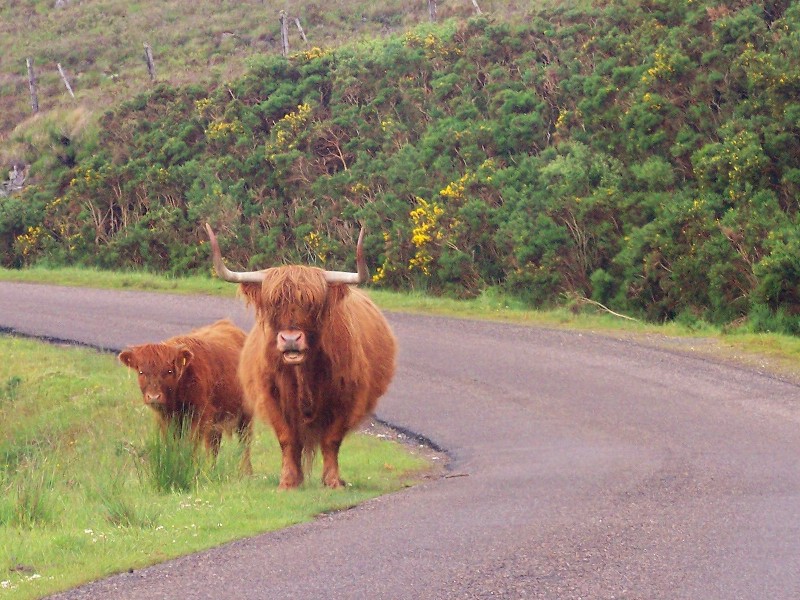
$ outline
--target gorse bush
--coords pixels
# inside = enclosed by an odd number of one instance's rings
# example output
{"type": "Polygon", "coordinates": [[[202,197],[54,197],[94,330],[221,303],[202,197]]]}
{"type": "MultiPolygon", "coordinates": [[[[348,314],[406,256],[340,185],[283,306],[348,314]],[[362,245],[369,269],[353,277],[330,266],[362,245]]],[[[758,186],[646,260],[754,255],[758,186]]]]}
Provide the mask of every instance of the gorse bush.
{"type": "Polygon", "coordinates": [[[174,274],[211,272],[202,223],[218,229],[227,259],[233,267],[258,268],[289,261],[352,269],[358,221],[369,227],[365,247],[376,285],[468,297],[494,286],[536,306],[554,305],[575,294],[651,319],[697,318],[725,324],[766,309],[781,328],[789,328],[800,307],[796,236],[800,190],[800,7],[786,2],[631,2],[597,3],[581,9],[550,9],[521,24],[483,18],[418,28],[401,36],[329,50],[313,49],[284,58],[268,56],[251,59],[248,72],[218,89],[161,85],[107,112],[95,140],[58,140],[53,170],[19,196],[0,202],[0,242],[6,267],[48,262],[119,269],[146,268],[174,274]]]}

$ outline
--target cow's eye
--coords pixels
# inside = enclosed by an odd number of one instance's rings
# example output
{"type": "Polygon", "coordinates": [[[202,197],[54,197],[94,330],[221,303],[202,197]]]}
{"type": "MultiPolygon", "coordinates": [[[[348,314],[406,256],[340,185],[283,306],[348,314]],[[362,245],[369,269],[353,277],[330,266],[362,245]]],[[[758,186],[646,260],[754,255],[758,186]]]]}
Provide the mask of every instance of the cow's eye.
{"type": "Polygon", "coordinates": [[[167,372],[167,374],[171,375],[172,373],[173,375],[173,370],[171,369],[170,368],[167,372]]]}
{"type": "Polygon", "coordinates": [[[143,371],[140,370],[138,371],[139,375],[144,375],[143,371]]]}

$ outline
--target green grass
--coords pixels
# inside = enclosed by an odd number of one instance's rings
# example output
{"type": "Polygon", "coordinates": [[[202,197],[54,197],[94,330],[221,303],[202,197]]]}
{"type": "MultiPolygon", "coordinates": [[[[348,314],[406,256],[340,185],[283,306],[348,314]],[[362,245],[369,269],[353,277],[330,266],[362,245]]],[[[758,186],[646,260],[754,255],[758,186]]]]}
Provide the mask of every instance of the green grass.
{"type": "Polygon", "coordinates": [[[234,297],[236,286],[215,278],[198,276],[177,278],[143,272],[117,272],[75,267],[67,267],[52,269],[40,267],[33,267],[20,270],[0,268],[0,280],[35,283],[49,283],[60,285],[109,289],[156,291],[191,294],[204,294],[234,297]]]}
{"type": "Polygon", "coordinates": [[[166,492],[153,482],[155,430],[154,416],[142,403],[136,382],[112,355],[81,348],[56,347],[32,340],[0,336],[0,421],[4,426],[0,432],[0,598],[36,598],[117,572],[134,569],[237,539],[313,519],[314,515],[351,506],[370,498],[409,486],[429,465],[397,444],[359,433],[346,438],[341,455],[342,473],[351,485],[342,490],[328,490],[319,481],[319,465],[299,491],[277,492],[281,453],[270,430],[258,424],[253,449],[254,476],[241,478],[238,469],[241,448],[233,438],[224,439],[217,464],[202,460],[192,468],[188,483],[177,486],[185,491],[166,492]]]}

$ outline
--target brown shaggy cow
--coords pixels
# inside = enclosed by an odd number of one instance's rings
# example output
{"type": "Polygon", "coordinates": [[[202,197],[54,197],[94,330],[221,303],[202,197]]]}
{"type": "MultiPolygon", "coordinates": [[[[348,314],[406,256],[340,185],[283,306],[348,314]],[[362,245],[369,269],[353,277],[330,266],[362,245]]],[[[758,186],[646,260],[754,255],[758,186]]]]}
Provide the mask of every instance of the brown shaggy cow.
{"type": "Polygon", "coordinates": [[[239,273],[230,271],[224,266],[216,237],[207,224],[215,268],[221,279],[238,283],[247,303],[255,307],[256,321],[243,347],[239,371],[247,402],[252,405],[253,411],[272,425],[282,451],[281,489],[298,487],[303,481],[303,456],[307,465],[318,446],[323,456],[322,482],[327,486],[337,488],[344,485],[339,469],[338,454],[343,437],[374,411],[379,397],[385,393],[395,370],[396,341],[384,316],[365,293],[346,284],[366,281],[367,273],[362,249],[363,229],[357,245],[358,273],[333,272],[306,266],[280,266],[260,271],[239,273]]]}
{"type": "Polygon", "coordinates": [[[206,449],[216,457],[223,432],[231,432],[235,428],[244,446],[241,468],[246,473],[252,472],[250,460],[250,442],[252,427],[252,413],[244,407],[242,389],[237,374],[239,359],[246,333],[229,320],[223,319],[215,323],[157,343],[132,346],[119,353],[119,361],[138,372],[138,380],[145,403],[155,411],[163,432],[170,426],[181,427],[188,418],[193,437],[204,442],[206,449]]]}

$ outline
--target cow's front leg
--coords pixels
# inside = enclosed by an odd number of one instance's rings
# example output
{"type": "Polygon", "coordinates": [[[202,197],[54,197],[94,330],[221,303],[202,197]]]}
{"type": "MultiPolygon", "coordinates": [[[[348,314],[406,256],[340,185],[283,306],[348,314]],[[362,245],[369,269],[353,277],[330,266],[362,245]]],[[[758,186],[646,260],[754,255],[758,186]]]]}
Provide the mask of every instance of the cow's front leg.
{"type": "Polygon", "coordinates": [[[324,433],[321,442],[321,449],[323,457],[323,465],[322,480],[324,485],[331,488],[340,488],[344,486],[345,482],[340,476],[338,457],[339,452],[342,441],[346,432],[344,419],[337,419],[324,433]]]}
{"type": "Polygon", "coordinates": [[[302,446],[296,436],[287,434],[278,438],[282,452],[282,466],[279,485],[279,489],[292,489],[297,487],[303,483],[303,475],[301,463],[302,451],[302,446]]]}
{"type": "Polygon", "coordinates": [[[281,410],[280,391],[275,384],[271,384],[272,394],[268,396],[264,396],[258,400],[258,404],[266,414],[278,441],[282,452],[282,464],[279,485],[279,489],[290,489],[298,487],[303,481],[303,474],[301,465],[302,449],[302,444],[296,428],[289,425],[281,410]]]}

